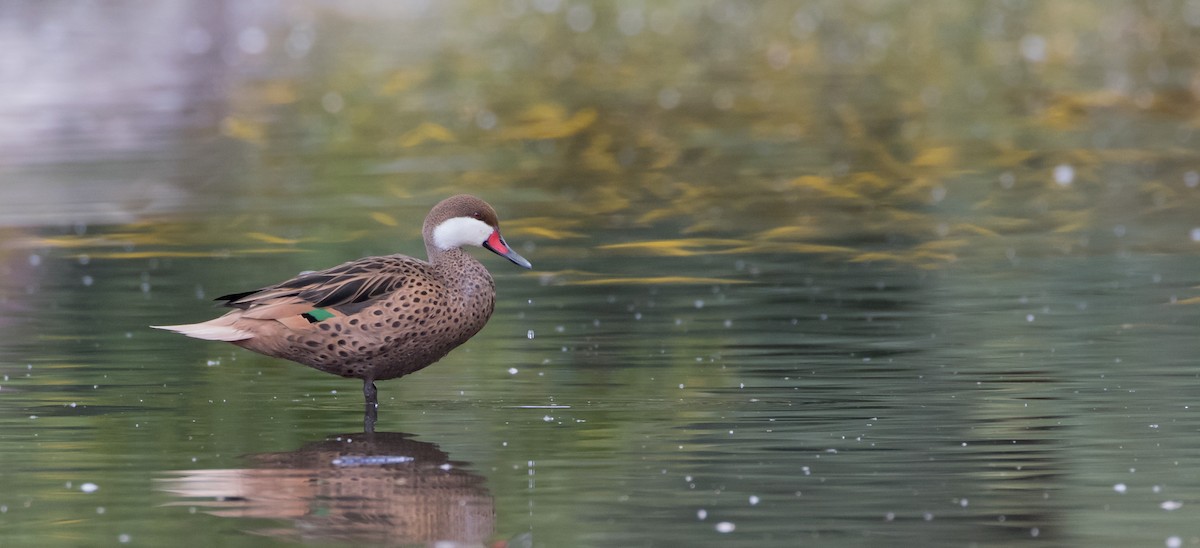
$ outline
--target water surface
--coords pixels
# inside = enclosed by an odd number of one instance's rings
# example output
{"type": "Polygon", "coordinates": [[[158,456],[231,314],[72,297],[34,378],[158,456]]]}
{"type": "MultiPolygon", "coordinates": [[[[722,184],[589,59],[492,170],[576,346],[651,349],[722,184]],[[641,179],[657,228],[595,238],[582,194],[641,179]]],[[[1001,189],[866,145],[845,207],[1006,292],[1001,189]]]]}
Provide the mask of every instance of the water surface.
{"type": "Polygon", "coordinates": [[[273,545],[280,544],[538,546],[1184,546],[1200,544],[1200,419],[1195,414],[1200,315],[1200,158],[1195,154],[1197,10],[1193,3],[1103,7],[1087,3],[678,3],[383,3],[344,8],[315,4],[167,3],[155,8],[22,4],[3,12],[4,77],[28,82],[0,92],[0,300],[0,543],[6,545],[273,545]],[[536,267],[529,273],[481,251],[497,282],[498,306],[488,328],[432,368],[380,386],[379,433],[361,433],[361,384],[227,346],[150,330],[147,325],[200,321],[220,313],[210,299],[370,254],[422,254],[419,223],[432,203],[459,191],[481,195],[498,209],[507,240],[536,267]]]}

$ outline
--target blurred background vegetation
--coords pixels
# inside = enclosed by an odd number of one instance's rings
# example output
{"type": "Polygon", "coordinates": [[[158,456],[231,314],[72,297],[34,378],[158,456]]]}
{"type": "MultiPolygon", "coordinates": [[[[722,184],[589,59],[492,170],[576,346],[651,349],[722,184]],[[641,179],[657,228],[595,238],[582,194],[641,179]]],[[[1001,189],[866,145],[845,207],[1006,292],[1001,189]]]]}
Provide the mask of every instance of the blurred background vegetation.
{"type": "MultiPolygon", "coordinates": [[[[1195,151],[1200,110],[1200,5],[1195,2],[1129,2],[1111,6],[1086,2],[585,2],[518,0],[502,2],[374,2],[350,6],[322,3],[171,3],[149,9],[15,3],[43,21],[17,32],[48,49],[44,63],[72,64],[79,69],[61,96],[60,116],[10,134],[2,161],[10,175],[62,181],[64,169],[94,171],[110,216],[152,221],[121,237],[152,254],[187,235],[242,251],[309,240],[342,241],[400,229],[413,237],[422,211],[442,194],[469,190],[509,207],[513,237],[539,243],[543,252],[569,258],[580,244],[608,254],[822,253],[833,259],[938,268],[962,259],[1112,252],[1121,249],[1194,253],[1200,193],[1195,151]],[[79,49],[108,41],[118,29],[60,26],[56,45],[46,36],[66,15],[104,20],[135,36],[128,47],[109,46],[101,64],[81,63],[79,49]],[[173,228],[181,213],[203,212],[213,226],[173,228]],[[370,210],[352,220],[321,212],[322,206],[370,210]],[[598,229],[623,229],[614,242],[589,239],[598,229]]],[[[53,194],[43,186],[5,200],[23,214],[50,198],[104,200],[78,192],[53,194]]],[[[48,88],[61,73],[43,69],[32,76],[33,88],[48,88]]],[[[68,214],[42,217],[52,223],[79,224],[68,214]]]]}

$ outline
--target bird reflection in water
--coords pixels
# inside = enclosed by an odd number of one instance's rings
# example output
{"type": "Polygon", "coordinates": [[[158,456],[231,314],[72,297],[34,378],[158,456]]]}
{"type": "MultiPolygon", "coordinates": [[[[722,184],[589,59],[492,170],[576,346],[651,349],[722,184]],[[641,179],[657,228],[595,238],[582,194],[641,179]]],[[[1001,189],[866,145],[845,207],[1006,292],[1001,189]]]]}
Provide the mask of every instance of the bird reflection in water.
{"type": "MultiPolygon", "coordinates": [[[[183,470],[161,480],[160,489],[188,499],[202,499],[170,503],[201,508],[214,516],[291,520],[293,527],[256,530],[256,534],[303,541],[356,541],[406,545],[444,543],[456,545],[483,546],[494,533],[495,505],[482,477],[465,469],[466,463],[454,462],[434,444],[416,441],[407,433],[362,433],[333,436],[291,452],[253,454],[246,457],[255,467],[239,469],[183,470]]],[[[523,544],[500,541],[491,546],[510,546],[523,544]]]]}

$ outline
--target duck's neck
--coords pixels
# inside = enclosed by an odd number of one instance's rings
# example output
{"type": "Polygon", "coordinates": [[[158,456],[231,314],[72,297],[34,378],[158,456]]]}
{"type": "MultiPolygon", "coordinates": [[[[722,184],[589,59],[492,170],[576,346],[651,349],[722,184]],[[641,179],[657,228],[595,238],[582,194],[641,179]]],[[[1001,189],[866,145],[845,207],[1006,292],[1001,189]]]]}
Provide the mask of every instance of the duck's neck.
{"type": "Polygon", "coordinates": [[[430,245],[429,252],[429,258],[434,270],[448,287],[454,287],[464,294],[471,294],[476,293],[482,288],[487,295],[494,295],[494,286],[491,276],[483,265],[476,259],[461,248],[455,248],[448,250],[442,250],[430,245]]]}
{"type": "Polygon", "coordinates": [[[427,245],[428,261],[437,269],[443,271],[452,272],[459,268],[473,264],[480,264],[477,260],[461,248],[453,248],[448,250],[444,250],[432,245],[427,245]]]}
{"type": "Polygon", "coordinates": [[[481,263],[464,250],[456,248],[452,250],[431,252],[430,258],[433,274],[446,290],[445,296],[456,309],[462,311],[460,328],[463,341],[481,329],[493,313],[495,306],[495,284],[490,274],[481,263]]]}

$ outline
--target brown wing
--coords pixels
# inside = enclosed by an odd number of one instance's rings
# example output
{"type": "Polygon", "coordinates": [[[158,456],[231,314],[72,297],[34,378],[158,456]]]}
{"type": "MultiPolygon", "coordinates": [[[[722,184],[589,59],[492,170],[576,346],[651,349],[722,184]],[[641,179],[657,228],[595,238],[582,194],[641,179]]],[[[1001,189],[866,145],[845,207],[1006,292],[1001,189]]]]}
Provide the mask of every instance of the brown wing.
{"type": "Polygon", "coordinates": [[[299,315],[317,308],[331,308],[344,315],[352,313],[370,304],[374,299],[397,290],[416,278],[425,278],[424,261],[401,255],[370,257],[345,263],[325,270],[307,273],[271,286],[251,291],[226,295],[216,298],[226,306],[245,310],[244,318],[277,319],[286,316],[299,315]]]}

